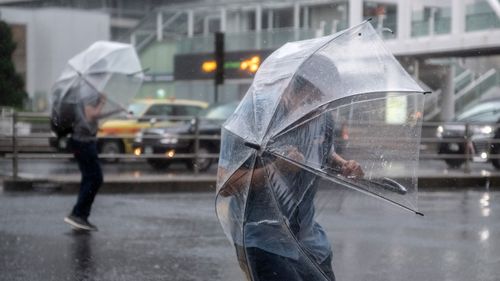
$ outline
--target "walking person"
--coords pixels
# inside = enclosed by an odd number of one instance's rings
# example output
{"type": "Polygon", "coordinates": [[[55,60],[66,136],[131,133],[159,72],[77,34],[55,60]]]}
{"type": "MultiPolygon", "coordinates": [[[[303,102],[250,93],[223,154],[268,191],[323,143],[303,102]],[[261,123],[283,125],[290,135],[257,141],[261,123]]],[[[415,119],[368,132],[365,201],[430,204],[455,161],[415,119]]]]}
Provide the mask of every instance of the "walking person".
{"type": "Polygon", "coordinates": [[[75,228],[87,230],[98,230],[95,226],[88,221],[94,200],[103,182],[103,175],[98,156],[97,134],[98,128],[98,120],[126,110],[126,106],[132,101],[140,88],[144,77],[144,70],[141,65],[139,58],[133,45],[107,41],[97,41],[84,50],[68,60],[67,65],[54,85],[53,103],[51,121],[51,128],[58,138],[72,134],[67,145],[73,153],[81,173],[80,188],[77,201],[71,212],[64,220],[75,228]]]}
{"type": "Polygon", "coordinates": [[[78,230],[97,231],[98,229],[95,225],[89,222],[88,218],[91,212],[91,208],[95,198],[103,182],[103,175],[98,156],[97,142],[98,120],[104,117],[102,113],[107,98],[83,79],[80,88],[80,96],[84,97],[79,104],[79,109],[75,115],[75,120],[72,133],[68,144],[78,164],[79,169],[81,173],[81,181],[77,201],[69,215],[63,220],[78,230]]]}

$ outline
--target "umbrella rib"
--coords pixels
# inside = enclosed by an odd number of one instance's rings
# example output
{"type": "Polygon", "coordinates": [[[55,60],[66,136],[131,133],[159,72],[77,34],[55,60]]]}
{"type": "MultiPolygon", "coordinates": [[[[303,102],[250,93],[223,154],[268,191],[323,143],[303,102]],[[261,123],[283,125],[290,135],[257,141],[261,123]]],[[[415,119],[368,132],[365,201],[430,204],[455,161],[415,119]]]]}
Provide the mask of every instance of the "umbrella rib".
{"type": "MultiPolygon", "coordinates": [[[[340,37],[346,34],[350,31],[360,27],[365,24],[372,20],[370,17],[362,22],[345,30],[341,32],[335,36],[332,35],[332,38],[328,40],[324,43],[318,47],[303,60],[297,68],[298,69],[311,57],[317,53],[317,52],[330,43],[340,37]]],[[[292,81],[295,77],[297,73],[297,71],[295,71],[291,77],[289,81],[292,81]]],[[[274,107],[273,118],[276,113],[276,110],[278,106],[278,102],[274,107]]],[[[266,130],[266,135],[268,134],[271,127],[269,125],[266,130]]],[[[365,93],[359,93],[355,95],[365,94],[367,94],[365,93]]],[[[416,92],[414,91],[407,91],[410,92],[416,92]]],[[[405,92],[403,91],[397,91],[400,92],[405,92]]],[[[377,92],[381,92],[379,91],[374,91],[377,92]]],[[[366,92],[368,93],[372,93],[370,92],[366,92]]],[[[318,106],[319,107],[323,105],[318,106]]]]}
{"type": "MultiPolygon", "coordinates": [[[[326,111],[320,112],[303,121],[299,123],[293,124],[300,119],[296,120],[285,127],[280,131],[276,132],[274,136],[270,139],[281,136],[294,129],[295,129],[306,122],[313,119],[326,112],[329,112],[342,107],[348,106],[359,103],[363,102],[365,101],[356,101],[348,104],[342,105],[335,108],[329,109],[326,111]]],[[[339,100],[334,100],[332,101],[328,101],[318,105],[309,111],[313,112],[323,107],[327,106],[339,100]]],[[[380,91],[370,91],[366,92],[360,93],[350,96],[351,97],[362,95],[377,93],[383,93],[380,91]]],[[[397,91],[392,91],[390,92],[409,93],[420,93],[424,94],[425,92],[405,90],[401,90],[397,91]]],[[[381,100],[385,98],[377,98],[375,99],[370,99],[370,101],[381,100]]]]}
{"type": "MultiPolygon", "coordinates": [[[[98,61],[116,52],[121,50],[126,49],[126,46],[121,46],[118,48],[114,49],[107,53],[101,55],[96,59],[94,63],[89,66],[90,67],[96,63],[98,61]]],[[[82,73],[78,70],[70,63],[68,63],[75,71],[81,75],[83,75],[83,73],[82,73]]],[[[143,69],[136,72],[137,73],[143,72],[146,70],[150,70],[148,69],[143,69]]],[[[124,73],[122,74],[130,75],[130,73],[124,73]]],[[[98,72],[92,72],[95,73],[100,73],[98,72]]],[[[122,73],[120,72],[115,72],[118,73],[122,73]]]]}
{"type": "MultiPolygon", "coordinates": [[[[240,167],[237,169],[235,169],[235,171],[231,173],[227,179],[229,179],[235,174],[238,169],[240,169],[243,164],[250,159],[253,155],[251,152],[241,163],[238,163],[237,167],[240,167]]],[[[225,131],[234,136],[244,141],[246,140],[234,132],[229,129],[225,127],[224,126],[225,131]]]]}
{"type": "Polygon", "coordinates": [[[102,59],[103,59],[111,54],[115,53],[116,52],[125,48],[126,47],[122,46],[119,48],[114,49],[107,53],[103,54],[96,59],[95,62],[90,65],[89,68],[91,67],[97,62],[102,59]]]}
{"type": "MultiPolygon", "coordinates": [[[[298,69],[311,57],[315,54],[321,49],[328,44],[334,40],[354,29],[359,27],[371,20],[372,19],[368,19],[364,21],[341,32],[335,36],[332,35],[332,38],[321,45],[304,59],[296,69],[298,69]]],[[[274,104],[273,118],[276,113],[276,109],[277,109],[279,103],[274,104]]],[[[289,81],[292,81],[295,77],[297,72],[295,71],[291,77],[289,81]]],[[[270,126],[268,126],[266,130],[266,136],[269,132],[270,126]]]]}
{"type": "Polygon", "coordinates": [[[294,164],[310,172],[318,174],[324,178],[338,184],[340,184],[352,189],[372,196],[386,201],[394,205],[418,215],[423,216],[424,214],[401,204],[395,201],[363,188],[362,187],[338,177],[340,176],[331,175],[321,170],[310,167],[303,164],[292,159],[287,158],[277,153],[272,152],[268,152],[275,156],[294,164]]]}

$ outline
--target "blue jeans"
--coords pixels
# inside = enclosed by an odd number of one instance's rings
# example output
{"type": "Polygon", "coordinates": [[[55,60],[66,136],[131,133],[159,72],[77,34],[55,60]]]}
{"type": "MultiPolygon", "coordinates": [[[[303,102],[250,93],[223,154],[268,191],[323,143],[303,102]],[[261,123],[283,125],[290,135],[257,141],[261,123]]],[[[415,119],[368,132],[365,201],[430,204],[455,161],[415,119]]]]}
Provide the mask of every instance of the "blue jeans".
{"type": "Polygon", "coordinates": [[[246,276],[247,280],[258,281],[309,281],[324,280],[325,278],[330,281],[335,281],[336,279],[332,267],[332,254],[318,266],[324,274],[317,272],[317,269],[312,269],[308,266],[292,259],[267,252],[258,248],[250,247],[246,249],[246,256],[244,247],[235,245],[239,264],[246,276]]]}
{"type": "Polygon", "coordinates": [[[70,147],[78,164],[81,174],[81,179],[79,192],[77,201],[72,211],[72,215],[85,219],[87,219],[90,214],[91,208],[98,191],[103,182],[103,175],[100,163],[98,158],[97,141],[84,142],[78,141],[70,138],[70,147]]]}

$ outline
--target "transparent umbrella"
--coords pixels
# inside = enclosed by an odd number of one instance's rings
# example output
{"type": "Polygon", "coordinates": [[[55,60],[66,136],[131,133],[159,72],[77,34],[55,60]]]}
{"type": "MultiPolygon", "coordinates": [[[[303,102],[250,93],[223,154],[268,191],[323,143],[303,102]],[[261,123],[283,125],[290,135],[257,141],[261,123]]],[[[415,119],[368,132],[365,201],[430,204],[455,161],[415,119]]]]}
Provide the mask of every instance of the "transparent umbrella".
{"type": "Polygon", "coordinates": [[[314,218],[317,211],[314,204],[319,178],[330,183],[327,187],[340,186],[358,191],[419,214],[417,210],[417,173],[424,92],[387,49],[369,22],[364,23],[327,37],[288,43],[274,52],[264,61],[247,93],[232,116],[223,125],[217,184],[216,213],[225,233],[235,247],[242,268],[250,280],[333,280],[333,274],[329,272],[330,247],[325,233],[314,218]]]}
{"type": "Polygon", "coordinates": [[[108,102],[102,112],[116,112],[125,107],[134,97],[142,84],[143,78],[143,71],[135,49],[132,45],[114,42],[102,41],[97,41],[89,47],[69,60],[66,67],[53,86],[53,110],[58,111],[64,111],[64,104],[72,103],[77,104],[83,100],[93,98],[92,95],[105,95],[108,102]]]}

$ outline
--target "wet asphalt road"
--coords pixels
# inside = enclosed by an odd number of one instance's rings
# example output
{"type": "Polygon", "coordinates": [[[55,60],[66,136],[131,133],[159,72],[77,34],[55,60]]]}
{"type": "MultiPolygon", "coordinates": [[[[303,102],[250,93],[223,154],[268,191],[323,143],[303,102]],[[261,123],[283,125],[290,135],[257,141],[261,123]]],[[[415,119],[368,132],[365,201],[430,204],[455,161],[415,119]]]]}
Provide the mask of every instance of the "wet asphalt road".
{"type": "MultiPolygon", "coordinates": [[[[132,194],[104,194],[97,197],[91,219],[100,228],[99,232],[88,234],[74,232],[62,221],[76,198],[71,195],[36,193],[0,193],[0,281],[28,280],[201,280],[243,280],[230,245],[217,222],[214,212],[214,194],[208,193],[132,194]]],[[[420,208],[427,216],[420,217],[368,197],[344,190],[328,190],[321,193],[319,220],[324,226],[333,244],[334,252],[334,267],[338,280],[358,280],[383,281],[418,280],[489,281],[500,280],[500,193],[485,190],[421,193],[420,208]]]]}

